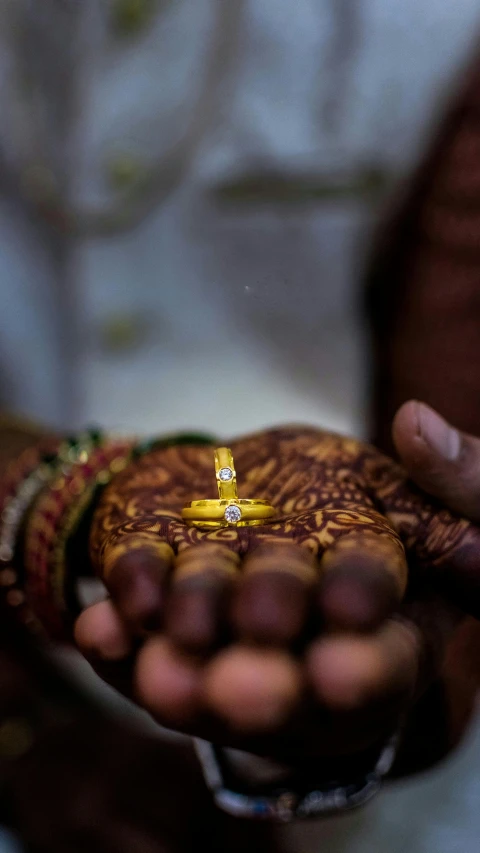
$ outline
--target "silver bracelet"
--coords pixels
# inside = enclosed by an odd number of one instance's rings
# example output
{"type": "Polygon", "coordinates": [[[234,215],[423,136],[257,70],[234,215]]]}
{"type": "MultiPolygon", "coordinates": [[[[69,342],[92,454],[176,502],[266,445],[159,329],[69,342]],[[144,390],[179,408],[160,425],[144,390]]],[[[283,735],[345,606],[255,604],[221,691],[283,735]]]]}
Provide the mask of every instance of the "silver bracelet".
{"type": "Polygon", "coordinates": [[[313,790],[304,795],[292,790],[283,790],[271,796],[251,796],[231,790],[225,785],[220,763],[217,757],[217,748],[211,743],[197,738],[193,739],[196,752],[200,762],[206,783],[212,794],[215,804],[222,810],[235,817],[283,822],[318,816],[325,816],[343,812],[362,806],[378,793],[383,780],[390,770],[396,757],[400,734],[396,733],[386,744],[371,771],[365,774],[361,780],[344,785],[333,784],[329,787],[313,790]]]}

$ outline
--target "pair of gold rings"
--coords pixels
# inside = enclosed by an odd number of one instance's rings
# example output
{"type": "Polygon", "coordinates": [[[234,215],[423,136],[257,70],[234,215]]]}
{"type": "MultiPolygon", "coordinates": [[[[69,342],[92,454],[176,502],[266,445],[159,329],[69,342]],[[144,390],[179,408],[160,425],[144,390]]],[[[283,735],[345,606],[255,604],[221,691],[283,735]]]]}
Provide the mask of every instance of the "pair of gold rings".
{"type": "Polygon", "coordinates": [[[232,452],[228,447],[221,447],[214,451],[216,476],[219,498],[191,501],[182,509],[182,518],[191,526],[204,529],[227,527],[241,527],[263,525],[275,516],[275,508],[266,500],[242,499],[238,498],[236,474],[232,452]]]}

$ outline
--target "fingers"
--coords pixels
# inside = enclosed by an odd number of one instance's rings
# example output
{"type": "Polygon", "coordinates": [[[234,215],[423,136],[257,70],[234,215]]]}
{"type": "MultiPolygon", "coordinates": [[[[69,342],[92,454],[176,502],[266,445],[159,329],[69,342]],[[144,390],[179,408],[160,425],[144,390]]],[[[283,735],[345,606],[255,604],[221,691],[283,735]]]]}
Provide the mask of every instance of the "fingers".
{"type": "Polygon", "coordinates": [[[138,655],[135,680],[136,699],[158,720],[164,724],[187,730],[209,717],[227,725],[229,730],[243,733],[268,731],[280,726],[300,699],[303,681],[300,667],[290,655],[280,650],[261,650],[235,645],[221,652],[206,665],[180,652],[165,638],[149,639],[138,655]]]}
{"type": "Polygon", "coordinates": [[[125,625],[111,601],[102,601],[92,606],[83,612],[78,619],[75,626],[75,639],[78,646],[87,659],[100,659],[106,661],[119,661],[126,657],[131,651],[131,637],[125,625]]]}
{"type": "Polygon", "coordinates": [[[173,561],[173,552],[169,545],[161,540],[156,535],[145,533],[125,536],[118,544],[110,548],[105,555],[103,578],[121,617],[132,632],[141,634],[159,628],[163,621],[169,579],[173,561]]]}
{"type": "Polygon", "coordinates": [[[245,641],[276,645],[286,645],[295,641],[304,632],[308,612],[312,599],[312,591],[318,575],[313,556],[307,551],[295,545],[265,545],[257,548],[240,567],[240,558],[223,546],[211,543],[184,550],[177,560],[170,590],[165,629],[172,642],[184,651],[191,653],[207,653],[233,637],[245,641]]]}
{"type": "Polygon", "coordinates": [[[205,665],[180,653],[164,637],[149,640],[139,654],[136,679],[136,697],[163,724],[189,729],[210,713],[232,732],[255,734],[279,730],[300,707],[307,680],[321,706],[335,712],[362,712],[369,708],[390,705],[397,711],[412,695],[418,682],[423,647],[420,633],[412,623],[391,620],[376,633],[368,636],[340,635],[321,638],[312,644],[306,654],[304,664],[284,650],[234,645],[219,653],[205,665]]]}
{"type": "Polygon", "coordinates": [[[112,602],[108,600],[97,603],[83,612],[78,619],[75,626],[75,640],[80,650],[100,678],[126,696],[130,697],[132,693],[133,651],[133,644],[131,636],[125,624],[120,617],[112,602]]]}
{"type": "Polygon", "coordinates": [[[319,568],[312,554],[294,543],[264,543],[247,556],[242,567],[238,555],[219,543],[207,543],[187,549],[180,554],[174,565],[172,551],[165,543],[142,536],[126,537],[121,549],[112,549],[106,563],[105,580],[120,618],[132,636],[161,626],[174,645],[188,654],[209,654],[231,639],[273,646],[290,646],[305,638],[315,611],[317,626],[331,630],[367,631],[375,629],[401,599],[406,583],[407,570],[403,548],[394,537],[355,533],[342,537],[324,554],[320,568],[322,577],[319,583],[319,568]]]}
{"type": "Polygon", "coordinates": [[[302,688],[301,670],[292,656],[281,650],[256,649],[243,646],[232,646],[217,656],[207,667],[204,678],[203,693],[205,704],[234,730],[244,732],[260,732],[279,728],[286,720],[300,699],[302,688]]]}
{"type": "Polygon", "coordinates": [[[246,557],[241,567],[238,557],[223,546],[211,543],[187,549],[178,558],[172,577],[165,622],[165,632],[177,647],[187,653],[208,654],[232,638],[249,643],[286,647],[305,639],[313,623],[329,630],[367,631],[375,629],[391,612],[401,599],[406,585],[407,569],[403,548],[395,537],[354,534],[341,538],[326,554],[321,563],[322,580],[319,585],[319,568],[312,554],[294,543],[263,543],[246,557]]]}
{"type": "Polygon", "coordinates": [[[176,650],[166,637],[156,637],[147,641],[138,656],[135,680],[135,692],[140,703],[165,725],[187,726],[201,710],[201,669],[199,664],[176,650]]]}
{"type": "Polygon", "coordinates": [[[480,522],[480,439],[460,432],[449,424],[427,405],[413,400],[402,406],[395,417],[393,425],[393,437],[398,453],[410,476],[419,486],[433,496],[439,499],[455,512],[476,522],[480,522]]]}
{"type": "Polygon", "coordinates": [[[391,620],[374,635],[365,637],[343,636],[322,638],[311,646],[307,659],[307,667],[311,683],[318,698],[322,704],[333,710],[351,711],[390,698],[410,695],[414,691],[419,669],[421,646],[418,632],[411,623],[391,620]]]}
{"type": "Polygon", "coordinates": [[[238,586],[232,606],[232,622],[238,638],[263,644],[286,645],[295,641],[304,631],[315,585],[318,579],[318,573],[314,558],[310,552],[295,545],[278,545],[266,544],[256,549],[244,562],[241,582],[238,586]]]}
{"type": "Polygon", "coordinates": [[[375,629],[392,612],[403,596],[407,581],[407,567],[405,553],[400,543],[393,537],[356,533],[342,537],[327,550],[321,561],[322,578],[317,597],[317,604],[327,630],[368,631],[375,629]]]}
{"type": "Polygon", "coordinates": [[[178,555],[170,589],[165,624],[165,632],[178,647],[188,653],[201,654],[210,652],[224,639],[227,632],[228,612],[233,590],[238,579],[240,559],[237,554],[220,545],[210,543],[187,549],[178,555]]]}

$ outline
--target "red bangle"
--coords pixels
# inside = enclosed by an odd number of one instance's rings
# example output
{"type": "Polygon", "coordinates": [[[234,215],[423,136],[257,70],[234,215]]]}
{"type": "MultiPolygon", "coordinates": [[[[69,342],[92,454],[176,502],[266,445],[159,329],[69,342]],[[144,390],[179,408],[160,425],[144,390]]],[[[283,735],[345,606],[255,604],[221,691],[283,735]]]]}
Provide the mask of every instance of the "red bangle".
{"type": "Polygon", "coordinates": [[[134,444],[131,440],[120,439],[79,454],[79,459],[63,469],[39,495],[28,520],[25,538],[24,558],[26,573],[26,592],[29,605],[51,639],[62,640],[71,638],[74,615],[69,611],[67,588],[72,579],[67,577],[65,562],[65,546],[92,500],[97,487],[107,483],[115,473],[121,470],[128,464],[134,444]]]}

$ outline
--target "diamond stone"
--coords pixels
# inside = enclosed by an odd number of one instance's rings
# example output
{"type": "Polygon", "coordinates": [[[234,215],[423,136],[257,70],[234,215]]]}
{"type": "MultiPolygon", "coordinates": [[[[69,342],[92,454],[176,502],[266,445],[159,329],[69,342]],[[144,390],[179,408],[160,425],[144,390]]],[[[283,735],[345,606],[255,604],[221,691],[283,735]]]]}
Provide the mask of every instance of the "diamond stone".
{"type": "Polygon", "coordinates": [[[239,507],[234,505],[232,505],[227,507],[225,511],[224,516],[227,522],[232,523],[236,523],[241,520],[242,515],[241,511],[239,507]]]}
{"type": "Polygon", "coordinates": [[[229,467],[223,467],[219,470],[218,475],[218,477],[221,481],[226,482],[230,481],[233,479],[234,473],[233,475],[233,470],[229,467]]]}

